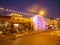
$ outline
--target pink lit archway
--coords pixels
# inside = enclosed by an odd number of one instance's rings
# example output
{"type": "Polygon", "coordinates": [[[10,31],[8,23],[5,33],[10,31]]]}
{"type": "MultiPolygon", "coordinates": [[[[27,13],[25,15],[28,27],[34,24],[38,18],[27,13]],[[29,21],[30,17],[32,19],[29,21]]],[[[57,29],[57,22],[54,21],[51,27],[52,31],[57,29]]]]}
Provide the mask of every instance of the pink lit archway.
{"type": "Polygon", "coordinates": [[[35,15],[33,18],[34,28],[36,30],[40,30],[38,31],[45,30],[46,29],[46,25],[45,22],[44,17],[39,15],[35,15]]]}

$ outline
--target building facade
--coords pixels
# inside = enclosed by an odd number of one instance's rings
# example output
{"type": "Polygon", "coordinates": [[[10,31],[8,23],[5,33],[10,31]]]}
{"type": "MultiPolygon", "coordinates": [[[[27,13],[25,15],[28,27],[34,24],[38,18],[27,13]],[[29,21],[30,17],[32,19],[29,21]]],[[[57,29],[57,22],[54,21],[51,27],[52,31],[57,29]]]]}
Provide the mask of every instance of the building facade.
{"type": "Polygon", "coordinates": [[[9,14],[5,16],[3,15],[4,16],[0,15],[0,31],[1,31],[5,32],[6,30],[14,32],[14,31],[17,32],[32,31],[33,31],[33,21],[32,23],[31,18],[24,18],[22,15],[13,13],[11,14],[9,14]]]}

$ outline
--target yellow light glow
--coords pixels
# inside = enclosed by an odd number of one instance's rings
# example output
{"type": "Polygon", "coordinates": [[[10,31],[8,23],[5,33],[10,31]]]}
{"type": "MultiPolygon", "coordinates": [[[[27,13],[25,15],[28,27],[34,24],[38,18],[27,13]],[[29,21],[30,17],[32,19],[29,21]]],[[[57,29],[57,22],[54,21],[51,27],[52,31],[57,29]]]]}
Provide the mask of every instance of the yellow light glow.
{"type": "Polygon", "coordinates": [[[40,12],[39,10],[39,14],[43,16],[45,13],[42,9],[40,12]]]}
{"type": "Polygon", "coordinates": [[[44,12],[42,11],[39,13],[44,14],[44,12]]]}

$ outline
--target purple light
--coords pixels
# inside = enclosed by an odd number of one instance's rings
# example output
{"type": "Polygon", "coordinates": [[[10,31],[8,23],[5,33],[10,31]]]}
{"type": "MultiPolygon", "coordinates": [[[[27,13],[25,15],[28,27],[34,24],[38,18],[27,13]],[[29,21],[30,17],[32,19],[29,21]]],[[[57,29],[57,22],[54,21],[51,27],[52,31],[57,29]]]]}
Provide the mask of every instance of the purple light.
{"type": "Polygon", "coordinates": [[[33,17],[33,19],[35,30],[39,30],[37,29],[41,30],[46,29],[45,21],[43,16],[37,15],[33,17]]]}

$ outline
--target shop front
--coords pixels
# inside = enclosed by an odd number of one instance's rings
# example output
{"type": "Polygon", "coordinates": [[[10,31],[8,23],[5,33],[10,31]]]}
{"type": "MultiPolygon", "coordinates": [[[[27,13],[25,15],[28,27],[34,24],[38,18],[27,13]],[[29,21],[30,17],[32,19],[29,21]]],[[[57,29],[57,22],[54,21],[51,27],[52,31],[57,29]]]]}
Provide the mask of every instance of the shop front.
{"type": "Polygon", "coordinates": [[[24,17],[18,18],[19,17],[18,15],[16,19],[15,17],[17,16],[13,17],[15,16],[0,16],[0,31],[2,31],[4,33],[19,33],[24,32],[33,31],[33,27],[32,29],[33,26],[30,20],[30,18],[22,18],[24,17]],[[28,21],[27,22],[27,20],[28,20],[28,21]]]}
{"type": "Polygon", "coordinates": [[[21,21],[22,22],[18,21],[11,22],[13,23],[13,30],[14,30],[19,33],[30,31],[31,31],[31,24],[30,23],[21,21]]]}
{"type": "Polygon", "coordinates": [[[10,22],[8,20],[12,17],[8,16],[4,16],[0,15],[0,32],[1,30],[3,34],[6,30],[9,24],[10,27],[10,22]]]}

